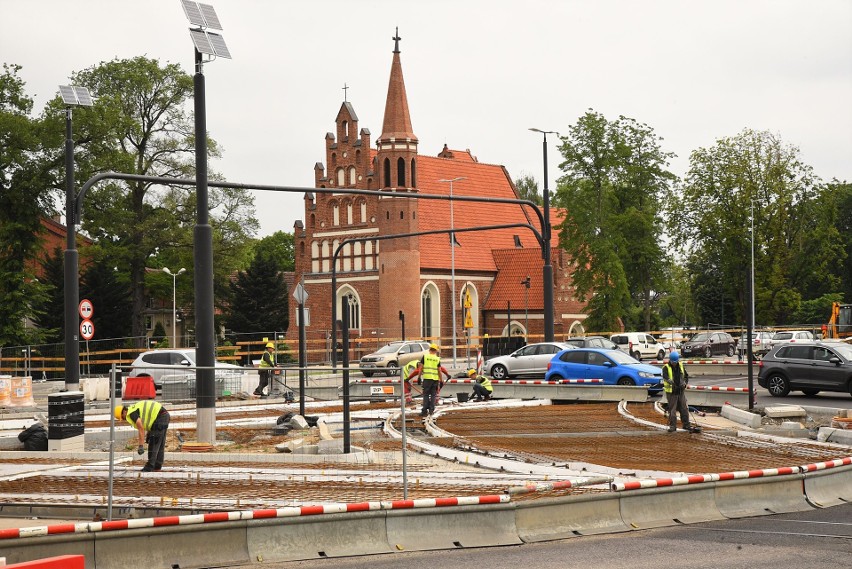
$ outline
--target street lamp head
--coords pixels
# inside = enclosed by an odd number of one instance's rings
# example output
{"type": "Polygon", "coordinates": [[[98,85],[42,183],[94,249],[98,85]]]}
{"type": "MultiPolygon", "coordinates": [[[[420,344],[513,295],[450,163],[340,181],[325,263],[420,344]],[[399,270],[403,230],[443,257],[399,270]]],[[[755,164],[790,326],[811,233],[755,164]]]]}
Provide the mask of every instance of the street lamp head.
{"type": "Polygon", "coordinates": [[[441,179],[437,181],[445,183],[449,182],[450,183],[466,179],[466,177],[455,177],[457,178],[449,179],[441,179]]]}
{"type": "Polygon", "coordinates": [[[172,274],[172,273],[167,267],[163,267],[161,271],[171,276],[172,274]]]}
{"type": "Polygon", "coordinates": [[[186,272],[186,270],[185,268],[181,268],[177,273],[176,275],[180,275],[186,272]]]}

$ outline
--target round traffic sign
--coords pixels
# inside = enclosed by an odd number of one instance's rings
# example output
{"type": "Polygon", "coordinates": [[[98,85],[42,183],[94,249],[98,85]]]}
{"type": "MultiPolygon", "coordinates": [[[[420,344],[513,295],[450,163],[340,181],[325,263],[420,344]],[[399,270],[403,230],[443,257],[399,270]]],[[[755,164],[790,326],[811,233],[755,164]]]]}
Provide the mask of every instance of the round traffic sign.
{"type": "Polygon", "coordinates": [[[86,319],[81,322],[80,327],[80,332],[83,339],[87,340],[91,340],[94,336],[95,328],[93,322],[87,319],[86,319]]]}
{"type": "Polygon", "coordinates": [[[90,319],[93,315],[93,303],[87,299],[82,299],[79,304],[78,311],[81,318],[86,319],[90,319]]]}

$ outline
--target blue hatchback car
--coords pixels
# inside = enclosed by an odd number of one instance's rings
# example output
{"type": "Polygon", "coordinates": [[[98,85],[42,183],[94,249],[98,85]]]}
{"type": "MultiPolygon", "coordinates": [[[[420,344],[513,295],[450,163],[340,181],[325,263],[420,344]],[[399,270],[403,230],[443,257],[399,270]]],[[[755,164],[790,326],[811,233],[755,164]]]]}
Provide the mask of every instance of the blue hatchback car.
{"type": "Polygon", "coordinates": [[[617,349],[580,348],[561,351],[554,355],[549,364],[545,379],[556,381],[562,379],[602,379],[604,384],[615,385],[628,385],[645,386],[658,389],[662,387],[662,369],[642,363],[631,356],[617,349]]]}

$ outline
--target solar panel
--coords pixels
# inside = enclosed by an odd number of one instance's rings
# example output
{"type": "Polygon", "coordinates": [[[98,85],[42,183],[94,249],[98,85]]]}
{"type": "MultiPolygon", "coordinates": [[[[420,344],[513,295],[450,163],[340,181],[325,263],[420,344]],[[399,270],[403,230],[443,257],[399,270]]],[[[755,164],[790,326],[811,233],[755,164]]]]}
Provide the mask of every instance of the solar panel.
{"type": "Polygon", "coordinates": [[[93,100],[87,88],[79,86],[73,86],[78,102],[79,106],[93,106],[93,100]]]}
{"type": "Polygon", "coordinates": [[[231,55],[225,43],[224,39],[222,35],[213,33],[211,32],[207,32],[207,35],[217,57],[221,57],[231,59],[231,55]]]}
{"type": "Polygon", "coordinates": [[[223,29],[212,5],[198,3],[198,7],[206,23],[206,27],[219,30],[223,29]]]}
{"type": "Polygon", "coordinates": [[[215,55],[215,52],[207,35],[203,30],[190,30],[190,35],[197,51],[200,53],[211,55],[215,55]]]}
{"type": "Polygon", "coordinates": [[[204,18],[197,2],[189,0],[182,0],[182,6],[187,17],[191,24],[201,27],[205,26],[204,18]]]}
{"type": "Polygon", "coordinates": [[[87,88],[78,86],[64,85],[59,86],[61,96],[65,104],[71,106],[93,106],[93,101],[87,88]]]}
{"type": "Polygon", "coordinates": [[[63,101],[66,105],[77,105],[76,95],[72,86],[66,85],[60,85],[59,87],[61,96],[63,101]]]}

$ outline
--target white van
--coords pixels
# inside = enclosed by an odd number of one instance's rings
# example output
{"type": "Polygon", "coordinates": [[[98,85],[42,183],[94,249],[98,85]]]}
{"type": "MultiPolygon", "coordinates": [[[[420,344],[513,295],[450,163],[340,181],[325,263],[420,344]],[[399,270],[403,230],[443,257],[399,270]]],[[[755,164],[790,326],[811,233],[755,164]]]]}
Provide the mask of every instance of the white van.
{"type": "Polygon", "coordinates": [[[610,340],[616,344],[620,350],[629,354],[638,360],[647,359],[651,359],[662,360],[666,357],[667,351],[665,344],[660,343],[650,334],[639,332],[627,332],[610,336],[610,340]]]}

